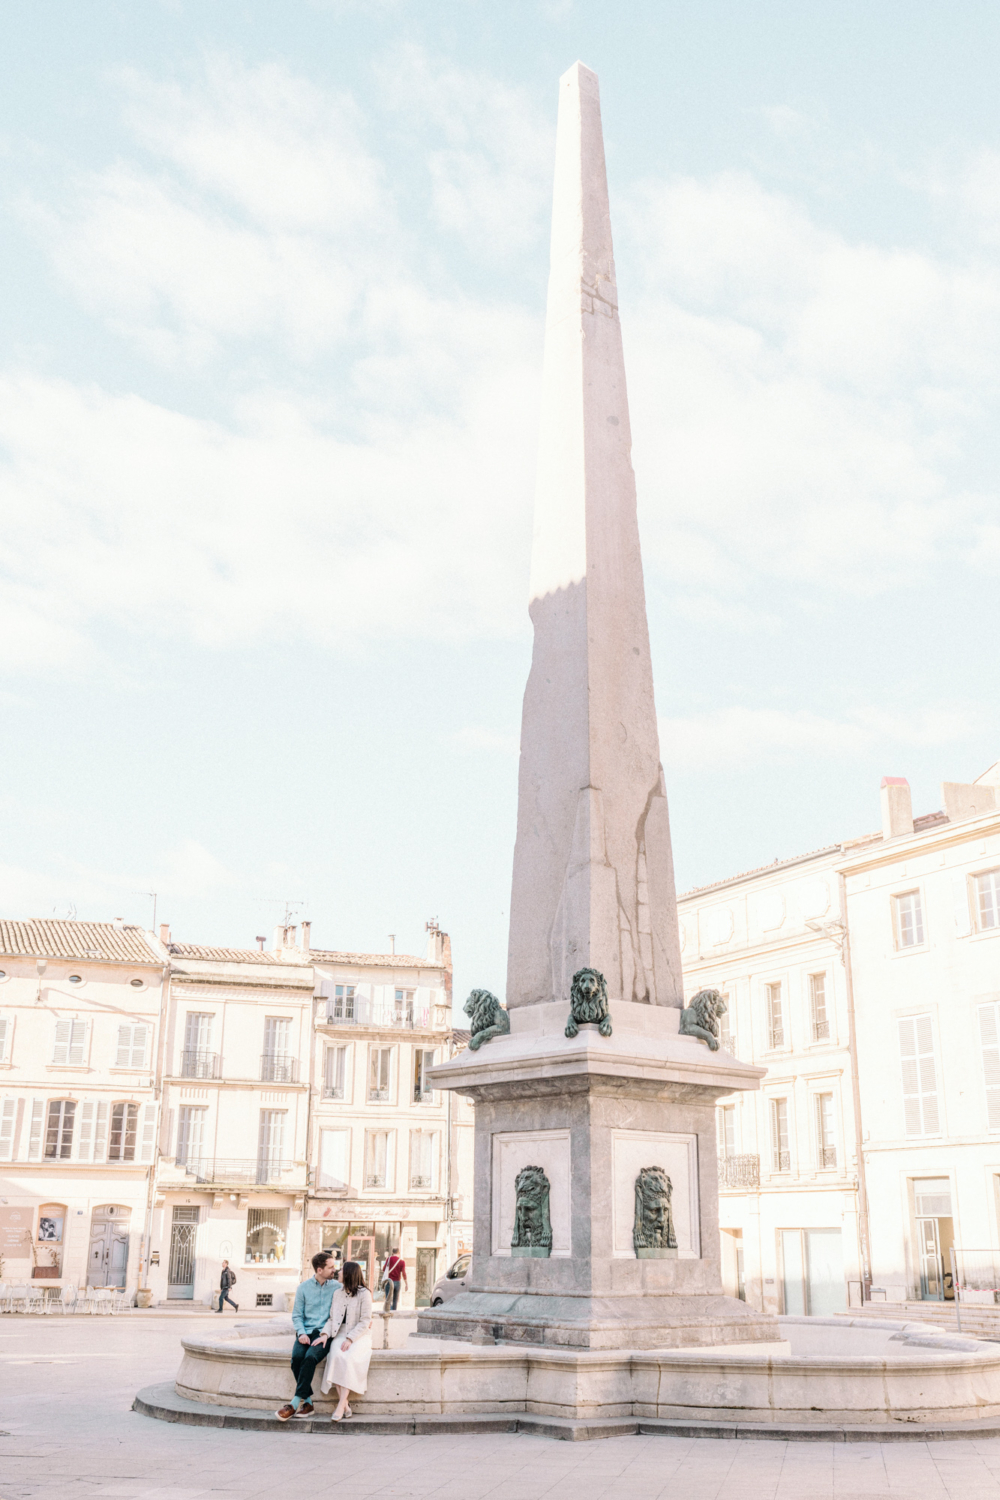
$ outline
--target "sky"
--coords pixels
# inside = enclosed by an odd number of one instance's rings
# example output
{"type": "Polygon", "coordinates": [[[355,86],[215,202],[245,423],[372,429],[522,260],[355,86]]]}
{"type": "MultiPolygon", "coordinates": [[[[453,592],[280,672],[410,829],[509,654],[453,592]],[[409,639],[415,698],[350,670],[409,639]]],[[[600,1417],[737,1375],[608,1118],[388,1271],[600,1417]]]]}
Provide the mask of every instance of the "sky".
{"type": "Polygon", "coordinates": [[[0,915],[136,920],[169,922],[176,941],[248,946],[285,917],[311,919],[316,946],[420,953],[430,918],[452,933],[458,1002],[475,985],[503,994],[521,696],[531,655],[527,586],[558,76],[578,57],[600,75],[655,678],[679,886],[682,890],[878,828],[880,777],[908,776],[917,813],[939,808],[941,780],[972,780],[1000,756],[996,590],[1000,568],[1000,10],[986,3],[795,3],[416,0],[140,0],[6,0],[0,17],[0,915]]]}

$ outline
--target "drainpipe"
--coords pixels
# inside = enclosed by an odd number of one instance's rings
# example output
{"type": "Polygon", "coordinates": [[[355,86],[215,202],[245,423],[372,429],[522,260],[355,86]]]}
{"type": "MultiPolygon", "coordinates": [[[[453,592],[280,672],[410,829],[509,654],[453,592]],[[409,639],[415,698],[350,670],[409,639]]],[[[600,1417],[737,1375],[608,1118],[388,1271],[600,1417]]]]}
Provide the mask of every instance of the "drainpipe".
{"type": "Polygon", "coordinates": [[[848,917],[846,882],[843,873],[838,872],[841,918],[843,929],[841,948],[841,960],[845,969],[849,1028],[848,1041],[851,1070],[857,1173],[858,1219],[862,1277],[862,1303],[869,1301],[872,1277],[871,1268],[870,1229],[864,1153],[855,1005],[848,917]]]}

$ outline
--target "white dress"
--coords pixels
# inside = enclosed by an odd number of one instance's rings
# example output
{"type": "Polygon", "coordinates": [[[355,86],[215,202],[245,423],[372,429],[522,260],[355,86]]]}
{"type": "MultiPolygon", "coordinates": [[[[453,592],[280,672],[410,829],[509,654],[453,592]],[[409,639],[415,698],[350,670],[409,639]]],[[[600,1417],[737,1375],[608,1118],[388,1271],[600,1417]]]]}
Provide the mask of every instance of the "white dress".
{"type": "Polygon", "coordinates": [[[372,1294],[367,1288],[360,1288],[352,1298],[342,1288],[338,1287],[333,1297],[330,1318],[322,1331],[331,1335],[329,1351],[324,1367],[321,1388],[325,1395],[333,1386],[345,1386],[358,1396],[365,1393],[372,1350],[372,1294]],[[345,1351],[342,1346],[349,1336],[351,1340],[351,1346],[345,1351]]]}

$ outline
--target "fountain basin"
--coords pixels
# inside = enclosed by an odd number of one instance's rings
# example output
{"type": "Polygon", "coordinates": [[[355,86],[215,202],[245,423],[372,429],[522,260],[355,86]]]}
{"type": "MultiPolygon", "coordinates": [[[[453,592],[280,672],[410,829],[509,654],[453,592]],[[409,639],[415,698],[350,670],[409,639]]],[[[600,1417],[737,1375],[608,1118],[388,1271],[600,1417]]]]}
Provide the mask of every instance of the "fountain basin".
{"type": "MultiPolygon", "coordinates": [[[[521,1414],[589,1421],[628,1417],[766,1425],[936,1425],[1000,1417],[1000,1346],[941,1332],[925,1324],[841,1318],[780,1318],[780,1341],[693,1349],[594,1351],[511,1345],[480,1345],[412,1336],[403,1348],[374,1351],[366,1394],[352,1403],[358,1416],[505,1416],[521,1414]]],[[[175,1387],[178,1396],[213,1406],[271,1412],[291,1396],[291,1327],[274,1324],[238,1326],[220,1337],[187,1339],[175,1387]]],[[[319,1415],[332,1409],[331,1401],[314,1396],[319,1415]]]]}

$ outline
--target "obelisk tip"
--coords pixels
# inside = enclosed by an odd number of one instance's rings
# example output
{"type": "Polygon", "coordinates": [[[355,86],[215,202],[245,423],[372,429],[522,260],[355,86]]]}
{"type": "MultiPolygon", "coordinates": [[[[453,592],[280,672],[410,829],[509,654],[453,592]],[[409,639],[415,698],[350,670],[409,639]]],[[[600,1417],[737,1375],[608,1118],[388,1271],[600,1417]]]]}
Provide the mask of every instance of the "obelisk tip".
{"type": "Polygon", "coordinates": [[[598,74],[578,60],[561,77],[560,84],[570,86],[575,83],[580,87],[595,91],[599,89],[598,74]]]}

